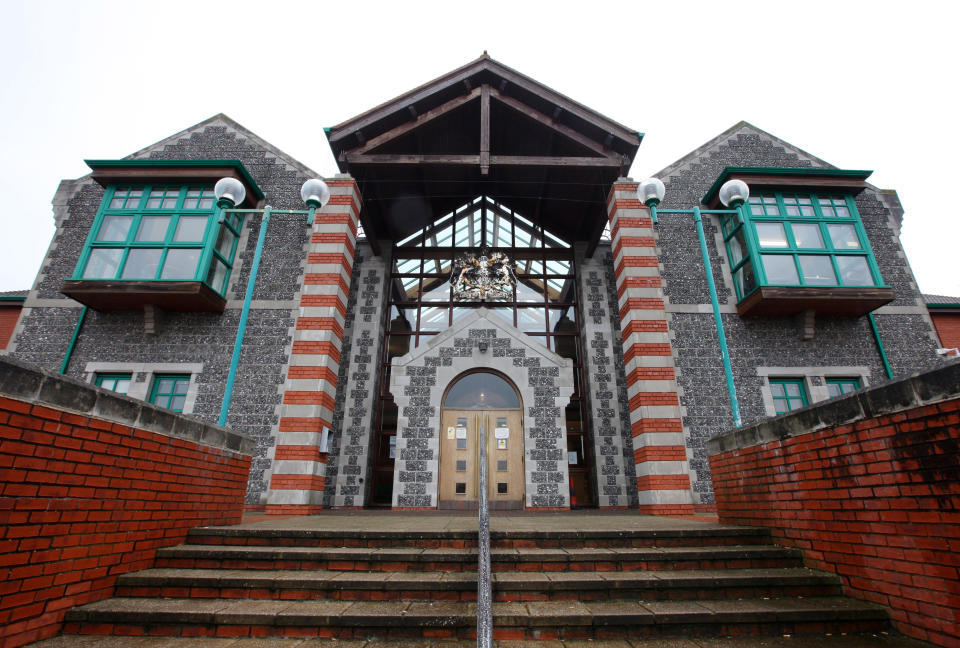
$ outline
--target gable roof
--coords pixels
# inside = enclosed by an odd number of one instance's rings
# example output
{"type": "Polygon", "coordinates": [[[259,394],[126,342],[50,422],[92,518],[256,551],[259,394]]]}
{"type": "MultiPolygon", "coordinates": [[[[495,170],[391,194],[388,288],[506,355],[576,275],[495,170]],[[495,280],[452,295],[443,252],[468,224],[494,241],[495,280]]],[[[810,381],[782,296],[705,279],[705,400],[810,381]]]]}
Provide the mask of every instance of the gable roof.
{"type": "Polygon", "coordinates": [[[606,224],[605,200],[611,184],[629,169],[643,135],[612,120],[485,55],[430,82],[326,130],[327,137],[340,170],[352,174],[364,198],[361,219],[365,232],[377,251],[377,239],[400,240],[478,196],[485,195],[543,225],[567,241],[588,241],[591,253],[606,224]]]}
{"type": "Polygon", "coordinates": [[[497,92],[537,108],[544,114],[555,115],[554,120],[559,124],[582,130],[601,142],[608,139],[617,141],[619,145],[613,148],[629,155],[631,161],[644,135],[581,104],[537,81],[493,59],[485,52],[480,57],[467,64],[326,130],[335,157],[392,128],[426,113],[452,98],[463,95],[485,84],[497,89],[497,92]]]}
{"type": "Polygon", "coordinates": [[[814,167],[833,169],[837,167],[809,153],[804,150],[761,129],[746,121],[740,121],[728,129],[659,171],[653,176],[666,180],[671,176],[678,173],[690,165],[701,161],[703,156],[722,145],[727,141],[742,134],[754,134],[796,154],[801,159],[809,161],[814,167]]]}
{"type": "Polygon", "coordinates": [[[249,141],[272,156],[281,161],[293,170],[306,174],[312,177],[321,177],[318,173],[248,129],[223,113],[219,113],[129,155],[123,159],[134,159],[148,157],[152,152],[161,150],[213,125],[220,125],[226,127],[228,132],[232,132],[249,141]]]}

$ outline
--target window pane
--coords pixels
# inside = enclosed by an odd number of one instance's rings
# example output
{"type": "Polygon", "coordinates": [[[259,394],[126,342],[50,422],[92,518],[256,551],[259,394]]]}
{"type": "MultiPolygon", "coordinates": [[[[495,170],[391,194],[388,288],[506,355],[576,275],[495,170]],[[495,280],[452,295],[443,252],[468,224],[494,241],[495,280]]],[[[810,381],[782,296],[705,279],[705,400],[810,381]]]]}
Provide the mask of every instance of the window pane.
{"type": "Polygon", "coordinates": [[[774,398],[782,398],[786,396],[784,386],[782,383],[771,383],[771,392],[774,398]]]}
{"type": "Polygon", "coordinates": [[[800,387],[798,383],[787,383],[782,386],[785,388],[786,394],[789,398],[799,398],[801,395],[800,387]]]}
{"type": "Polygon", "coordinates": [[[756,223],[755,225],[760,246],[766,248],[787,248],[788,244],[782,223],[756,223]]]}
{"type": "Polygon", "coordinates": [[[841,256],[837,255],[836,259],[842,282],[845,285],[875,285],[865,256],[841,256]]]}
{"type": "Polygon", "coordinates": [[[221,294],[224,294],[226,287],[225,282],[227,274],[227,267],[218,259],[214,258],[206,280],[209,285],[216,291],[221,294]]]}
{"type": "Polygon", "coordinates": [[[756,287],[756,278],[750,261],[746,261],[737,271],[734,276],[735,282],[740,292],[740,297],[743,297],[751,293],[756,287]]]}
{"type": "Polygon", "coordinates": [[[797,248],[825,248],[819,225],[812,223],[791,223],[791,227],[793,232],[797,248]]]}
{"type": "Polygon", "coordinates": [[[197,267],[202,250],[199,248],[188,248],[184,249],[171,249],[168,251],[161,276],[162,279],[193,279],[196,274],[197,267]]]}
{"type": "Polygon", "coordinates": [[[834,398],[841,395],[842,393],[840,385],[836,383],[828,383],[827,385],[828,389],[829,397],[834,398]]]}
{"type": "Polygon", "coordinates": [[[745,240],[742,227],[740,228],[728,242],[731,256],[731,265],[735,266],[743,259],[746,246],[745,240]]]}
{"type": "Polygon", "coordinates": [[[208,218],[205,216],[180,216],[173,240],[176,242],[187,242],[202,241],[208,218]]]}
{"type": "Polygon", "coordinates": [[[422,301],[437,301],[446,302],[450,301],[450,290],[451,286],[446,278],[423,278],[423,292],[422,301]]]}
{"type": "Polygon", "coordinates": [[[155,279],[159,267],[162,249],[150,249],[131,249],[128,254],[125,266],[123,271],[122,278],[127,279],[155,279]]]}
{"type": "Polygon", "coordinates": [[[762,255],[762,259],[767,277],[767,283],[774,285],[798,285],[799,281],[793,255],[762,255]]]}
{"type": "Polygon", "coordinates": [[[802,255],[799,257],[803,275],[804,282],[808,285],[837,285],[837,281],[830,258],[829,256],[813,255],[802,255]]]}
{"type": "Polygon", "coordinates": [[[516,287],[516,300],[522,302],[544,302],[544,297],[538,286],[533,285],[527,280],[518,280],[516,287]]]}
{"type": "Polygon", "coordinates": [[[116,277],[123,251],[124,250],[115,248],[103,249],[93,249],[89,256],[85,270],[83,274],[83,278],[94,279],[110,279],[116,277]]]}
{"type": "Polygon", "coordinates": [[[164,241],[171,216],[143,216],[136,236],[136,241],[164,241]]]}
{"type": "Polygon", "coordinates": [[[217,250],[227,260],[232,261],[233,246],[236,238],[232,231],[224,226],[221,228],[217,244],[217,250]]]}
{"type": "Polygon", "coordinates": [[[133,215],[106,215],[103,219],[96,240],[101,241],[125,241],[128,235],[131,223],[133,219],[133,215]]]}
{"type": "Polygon", "coordinates": [[[850,224],[828,224],[829,235],[832,241],[834,248],[841,249],[862,249],[854,225],[850,224]]]}
{"type": "Polygon", "coordinates": [[[445,307],[425,307],[421,308],[420,325],[420,330],[427,331],[441,331],[448,328],[448,315],[449,309],[445,307]]]}
{"type": "Polygon", "coordinates": [[[527,332],[545,332],[546,322],[544,316],[544,312],[542,308],[517,308],[517,328],[522,331],[527,332]]]}
{"type": "Polygon", "coordinates": [[[555,333],[571,333],[576,332],[576,324],[573,320],[572,308],[550,308],[548,311],[549,325],[549,331],[555,333]]]}

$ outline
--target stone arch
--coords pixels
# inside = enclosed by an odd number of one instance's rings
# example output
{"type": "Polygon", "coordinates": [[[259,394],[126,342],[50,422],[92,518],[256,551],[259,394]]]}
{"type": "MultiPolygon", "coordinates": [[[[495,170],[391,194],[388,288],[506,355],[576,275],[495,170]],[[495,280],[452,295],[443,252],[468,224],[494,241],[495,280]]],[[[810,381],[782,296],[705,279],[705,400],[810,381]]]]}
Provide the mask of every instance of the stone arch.
{"type": "Polygon", "coordinates": [[[527,508],[568,508],[570,503],[566,444],[565,409],[574,390],[573,362],[557,355],[494,315],[487,308],[480,308],[457,321],[450,328],[403,356],[393,360],[390,388],[398,408],[396,451],[393,496],[393,508],[436,508],[437,502],[440,415],[443,393],[452,380],[472,368],[485,368],[504,374],[519,388],[524,411],[525,503],[527,508]]]}

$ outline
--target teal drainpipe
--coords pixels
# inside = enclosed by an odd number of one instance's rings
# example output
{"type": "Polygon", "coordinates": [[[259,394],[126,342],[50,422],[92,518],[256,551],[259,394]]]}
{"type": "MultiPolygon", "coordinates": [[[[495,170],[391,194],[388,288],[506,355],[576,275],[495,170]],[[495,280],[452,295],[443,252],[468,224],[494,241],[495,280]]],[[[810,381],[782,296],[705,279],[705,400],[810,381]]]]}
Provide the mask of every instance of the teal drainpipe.
{"type": "Polygon", "coordinates": [[[225,425],[230,404],[239,362],[242,344],[259,267],[267,229],[270,220],[271,206],[266,206],[263,211],[263,216],[250,273],[240,319],[236,335],[234,348],[218,423],[221,427],[225,425]]]}
{"type": "Polygon", "coordinates": [[[869,313],[868,317],[875,340],[878,350],[886,372],[887,378],[891,380],[894,376],[885,351],[873,313],[869,313]]]}
{"type": "Polygon", "coordinates": [[[87,306],[83,306],[78,320],[61,366],[59,373],[64,374],[66,373],[69,363],[77,342],[81,328],[85,318],[88,308],[87,306]]]}
{"type": "Polygon", "coordinates": [[[712,265],[710,261],[699,207],[693,209],[693,211],[701,252],[703,258],[717,333],[720,346],[722,359],[729,397],[731,404],[731,409],[735,427],[739,428],[742,424],[741,414],[737,397],[725,333],[722,321],[712,269],[712,265]]]}
{"type": "MultiPolygon", "coordinates": [[[[720,347],[726,382],[731,405],[731,411],[735,427],[739,428],[743,425],[734,382],[731,363],[714,280],[702,223],[701,211],[698,206],[692,210],[684,209],[675,209],[661,210],[662,213],[693,214],[704,264],[718,339],[720,347]]],[[[650,205],[652,219],[654,223],[658,222],[657,209],[657,202],[650,205]]],[[[709,213],[733,213],[733,210],[713,210],[709,213]]],[[[735,212],[739,214],[739,206],[735,212]]]]}

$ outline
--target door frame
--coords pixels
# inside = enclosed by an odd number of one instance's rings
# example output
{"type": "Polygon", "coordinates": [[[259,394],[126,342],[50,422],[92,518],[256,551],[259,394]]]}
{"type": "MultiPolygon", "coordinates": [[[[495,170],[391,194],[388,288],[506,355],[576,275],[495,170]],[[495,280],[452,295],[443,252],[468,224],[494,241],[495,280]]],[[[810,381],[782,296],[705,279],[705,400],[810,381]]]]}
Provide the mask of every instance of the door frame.
{"type": "MultiPolygon", "coordinates": [[[[524,418],[524,405],[522,393],[513,380],[505,373],[496,369],[488,367],[474,367],[458,374],[452,378],[444,388],[440,402],[440,409],[438,439],[442,433],[444,416],[447,410],[470,411],[479,414],[489,414],[493,412],[502,412],[519,411],[519,424],[517,435],[521,444],[518,455],[520,460],[520,477],[519,482],[523,490],[519,497],[520,506],[518,510],[526,510],[526,490],[527,486],[526,471],[526,434],[524,418]],[[492,374],[502,379],[513,389],[519,404],[519,408],[488,408],[480,409],[448,408],[445,402],[450,391],[456,383],[470,375],[479,373],[492,374]]],[[[490,479],[492,473],[490,469],[491,456],[489,452],[489,445],[491,430],[487,430],[488,491],[494,482],[490,479]]],[[[442,461],[438,455],[437,481],[439,486],[441,477],[440,468],[442,461]]],[[[441,502],[438,488],[437,509],[441,509],[441,502]]],[[[479,436],[479,426],[475,433],[479,436]]]]}

